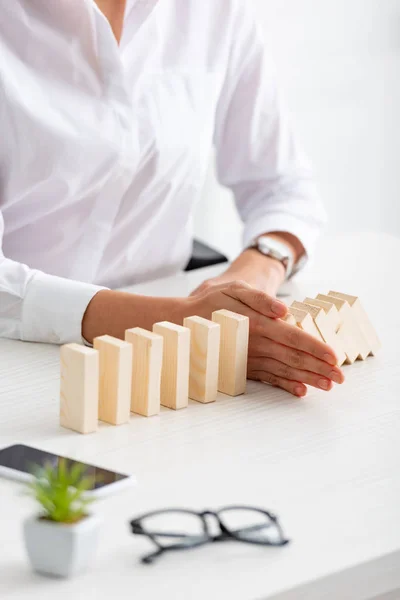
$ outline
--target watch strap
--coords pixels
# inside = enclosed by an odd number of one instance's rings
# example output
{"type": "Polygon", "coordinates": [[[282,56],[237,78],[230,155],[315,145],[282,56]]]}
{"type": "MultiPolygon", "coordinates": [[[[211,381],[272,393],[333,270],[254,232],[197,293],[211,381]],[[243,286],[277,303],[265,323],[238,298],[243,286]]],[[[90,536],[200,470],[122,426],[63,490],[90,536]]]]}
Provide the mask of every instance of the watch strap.
{"type": "Polygon", "coordinates": [[[254,240],[250,247],[256,249],[265,256],[269,256],[277,260],[283,264],[286,273],[285,278],[288,279],[297,271],[297,265],[294,264],[294,256],[289,246],[283,242],[267,235],[264,235],[254,240]]]}

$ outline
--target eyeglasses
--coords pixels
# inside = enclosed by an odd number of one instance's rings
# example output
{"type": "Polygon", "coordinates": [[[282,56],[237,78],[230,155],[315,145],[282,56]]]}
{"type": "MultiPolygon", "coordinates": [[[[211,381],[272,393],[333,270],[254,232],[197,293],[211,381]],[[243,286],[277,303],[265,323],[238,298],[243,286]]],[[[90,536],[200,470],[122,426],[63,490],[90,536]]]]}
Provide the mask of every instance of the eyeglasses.
{"type": "Polygon", "coordinates": [[[164,553],[168,551],[190,549],[209,543],[233,540],[257,545],[281,547],[289,543],[284,534],[277,517],[269,512],[258,508],[242,506],[229,506],[217,511],[208,511],[199,512],[182,509],[169,509],[151,512],[132,520],[130,523],[132,534],[145,536],[152,540],[158,550],[141,558],[143,563],[149,564],[164,553]],[[216,533],[211,532],[212,518],[219,529],[216,533]]]}

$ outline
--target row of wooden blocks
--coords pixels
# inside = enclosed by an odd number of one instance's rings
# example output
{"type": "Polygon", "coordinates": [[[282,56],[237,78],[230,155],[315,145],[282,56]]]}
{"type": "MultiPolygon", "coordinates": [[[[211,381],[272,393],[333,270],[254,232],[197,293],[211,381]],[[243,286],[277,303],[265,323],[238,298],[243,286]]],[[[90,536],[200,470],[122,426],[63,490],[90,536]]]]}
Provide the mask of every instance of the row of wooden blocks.
{"type": "Polygon", "coordinates": [[[244,394],[246,385],[249,326],[249,318],[224,309],[213,313],[211,321],[195,316],[184,319],[184,327],[167,322],[158,323],[153,326],[153,332],[138,328],[126,330],[125,341],[106,335],[96,338],[92,349],[78,344],[69,344],[61,347],[61,382],[60,425],[81,433],[90,433],[97,430],[99,420],[115,425],[127,423],[132,412],[145,416],[151,416],[159,413],[161,405],[175,410],[185,408],[188,404],[188,398],[204,403],[215,402],[218,391],[233,396],[244,394]]]}
{"type": "MultiPolygon", "coordinates": [[[[131,412],[146,416],[158,415],[161,405],[175,410],[187,407],[189,398],[204,403],[215,402],[218,391],[233,396],[244,394],[246,384],[249,325],[248,318],[226,310],[213,312],[211,321],[196,316],[185,319],[183,327],[167,322],[154,324],[152,332],[139,328],[127,330],[124,341],[106,335],[95,339],[93,349],[76,344],[64,345],[61,350],[61,393],[60,422],[62,426],[83,433],[96,432],[99,420],[115,425],[127,423],[131,412]]],[[[358,358],[363,360],[370,354],[375,355],[381,344],[359,298],[331,291],[328,295],[318,294],[316,298],[306,298],[304,302],[293,302],[285,320],[330,345],[337,354],[339,367],[346,362],[351,364],[358,358]]]]}
{"type": "Polygon", "coordinates": [[[352,364],[358,359],[364,360],[370,355],[376,355],[381,345],[377,335],[358,297],[331,291],[327,295],[319,294],[314,298],[307,298],[302,302],[294,301],[289,308],[289,312],[285,320],[328,344],[336,352],[339,367],[345,363],[352,364]]]}

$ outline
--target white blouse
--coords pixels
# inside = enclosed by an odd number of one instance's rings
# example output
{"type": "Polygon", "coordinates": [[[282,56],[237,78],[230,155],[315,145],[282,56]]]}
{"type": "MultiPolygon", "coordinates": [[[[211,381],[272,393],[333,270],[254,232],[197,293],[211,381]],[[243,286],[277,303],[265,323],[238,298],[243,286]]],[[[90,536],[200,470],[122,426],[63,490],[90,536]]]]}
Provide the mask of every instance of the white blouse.
{"type": "Polygon", "coordinates": [[[92,0],[15,0],[1,3],[0,47],[0,336],[25,340],[61,343],[81,340],[81,321],[86,307],[100,286],[117,287],[176,272],[186,265],[191,252],[193,211],[204,184],[213,146],[216,150],[219,181],[231,188],[245,226],[244,245],[261,233],[280,230],[296,235],[310,253],[324,216],[308,165],[293,136],[286,113],[282,110],[271,60],[247,0],[128,0],[122,42],[118,47],[108,22],[92,0]]]}

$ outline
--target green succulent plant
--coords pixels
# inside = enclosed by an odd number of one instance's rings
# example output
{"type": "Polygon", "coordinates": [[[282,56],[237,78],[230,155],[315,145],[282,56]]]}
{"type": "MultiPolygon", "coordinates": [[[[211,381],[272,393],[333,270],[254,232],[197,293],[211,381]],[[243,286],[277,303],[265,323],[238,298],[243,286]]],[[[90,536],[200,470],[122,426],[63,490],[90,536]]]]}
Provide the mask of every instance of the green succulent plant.
{"type": "Polygon", "coordinates": [[[93,478],[84,474],[86,466],[76,463],[69,468],[66,459],[61,459],[56,467],[50,464],[34,471],[34,480],[29,483],[29,494],[40,504],[42,511],[41,518],[60,523],[72,524],[77,522],[88,515],[87,507],[94,500],[87,497],[85,492],[93,486],[93,478]]]}

